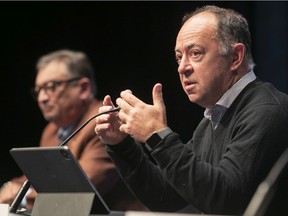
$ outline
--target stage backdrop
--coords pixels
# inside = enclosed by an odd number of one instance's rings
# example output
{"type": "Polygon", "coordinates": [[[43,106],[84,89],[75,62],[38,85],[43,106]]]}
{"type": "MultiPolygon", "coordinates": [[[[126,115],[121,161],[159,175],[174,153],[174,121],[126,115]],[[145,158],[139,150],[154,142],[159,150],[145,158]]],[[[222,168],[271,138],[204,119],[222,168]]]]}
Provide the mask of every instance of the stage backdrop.
{"type": "Polygon", "coordinates": [[[132,1],[118,2],[104,1],[68,2],[23,2],[0,2],[0,29],[1,59],[0,63],[1,75],[1,109],[0,113],[1,127],[1,160],[0,185],[12,177],[21,173],[9,154],[10,148],[19,147],[37,146],[41,132],[46,123],[30,94],[30,89],[34,84],[35,64],[39,56],[55,50],[64,48],[85,51],[91,59],[95,68],[99,92],[98,96],[101,100],[106,94],[110,94],[113,99],[117,98],[121,90],[130,89],[140,98],[146,102],[151,103],[151,93],[153,85],[157,82],[162,83],[169,124],[172,129],[179,133],[184,142],[188,141],[198,123],[203,116],[203,108],[189,102],[181,87],[178,77],[174,51],[175,38],[180,27],[181,19],[184,14],[204,4],[215,4],[220,6],[233,8],[246,16],[250,24],[253,53],[256,64],[255,72],[262,79],[270,82],[283,91],[288,93],[287,56],[288,47],[287,43],[288,33],[287,17],[288,11],[288,2],[236,2],[222,1],[210,2],[206,1],[200,2],[191,1],[175,2],[132,1]]]}

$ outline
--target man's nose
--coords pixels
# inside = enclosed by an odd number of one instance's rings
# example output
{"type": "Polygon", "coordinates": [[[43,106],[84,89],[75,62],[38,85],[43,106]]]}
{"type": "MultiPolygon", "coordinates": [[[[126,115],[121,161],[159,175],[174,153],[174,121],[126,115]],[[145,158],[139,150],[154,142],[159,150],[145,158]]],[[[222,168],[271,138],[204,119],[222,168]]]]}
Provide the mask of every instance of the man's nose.
{"type": "Polygon", "coordinates": [[[40,89],[39,93],[38,91],[37,100],[39,101],[43,101],[47,100],[47,99],[49,96],[45,90],[46,89],[40,89]]]}
{"type": "Polygon", "coordinates": [[[178,67],[178,73],[181,74],[185,74],[189,71],[192,71],[192,66],[189,60],[186,56],[183,56],[178,67]]]}

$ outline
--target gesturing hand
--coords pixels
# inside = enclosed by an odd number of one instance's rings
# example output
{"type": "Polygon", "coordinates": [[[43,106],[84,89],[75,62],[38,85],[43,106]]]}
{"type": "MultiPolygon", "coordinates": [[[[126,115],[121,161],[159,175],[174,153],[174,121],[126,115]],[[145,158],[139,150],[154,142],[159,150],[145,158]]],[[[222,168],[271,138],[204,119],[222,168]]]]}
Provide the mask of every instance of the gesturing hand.
{"type": "MultiPolygon", "coordinates": [[[[97,117],[95,119],[96,124],[95,129],[96,134],[98,135],[103,143],[113,145],[111,144],[116,144],[122,141],[127,135],[119,130],[120,124],[121,126],[121,121],[118,116],[118,113],[111,113],[107,114],[104,114],[97,117]]],[[[115,108],[112,101],[111,102],[111,98],[108,94],[104,99],[103,101],[103,105],[99,109],[99,113],[111,110],[111,109],[115,108]]]]}
{"type": "Polygon", "coordinates": [[[152,92],[153,106],[145,103],[133,95],[131,91],[127,90],[120,93],[121,97],[116,100],[117,105],[121,108],[120,112],[118,114],[121,123],[119,128],[123,133],[131,135],[132,137],[141,142],[146,141],[149,136],[155,131],[159,130],[167,126],[166,111],[163,99],[162,90],[162,85],[158,82],[153,88],[152,92]]]}

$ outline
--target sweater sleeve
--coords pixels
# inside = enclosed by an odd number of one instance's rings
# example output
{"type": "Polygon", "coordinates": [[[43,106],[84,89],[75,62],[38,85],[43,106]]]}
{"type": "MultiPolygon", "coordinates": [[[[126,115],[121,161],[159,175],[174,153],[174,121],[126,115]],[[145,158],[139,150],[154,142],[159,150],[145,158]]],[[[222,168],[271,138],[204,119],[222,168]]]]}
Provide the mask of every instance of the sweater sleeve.
{"type": "MultiPolygon", "coordinates": [[[[118,145],[106,145],[106,149],[124,180],[128,185],[128,186],[140,200],[144,203],[146,207],[153,211],[165,211],[173,212],[181,209],[188,205],[186,201],[181,197],[167,181],[162,171],[159,166],[157,166],[153,158],[145,150],[142,144],[134,140],[129,136],[118,145]]],[[[179,136],[174,133],[168,136],[179,136]]]]}

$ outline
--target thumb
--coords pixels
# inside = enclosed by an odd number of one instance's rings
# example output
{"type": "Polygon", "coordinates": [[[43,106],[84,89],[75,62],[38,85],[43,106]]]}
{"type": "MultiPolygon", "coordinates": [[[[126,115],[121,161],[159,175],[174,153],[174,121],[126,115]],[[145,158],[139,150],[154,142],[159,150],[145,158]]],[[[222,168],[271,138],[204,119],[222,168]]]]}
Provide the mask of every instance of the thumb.
{"type": "Polygon", "coordinates": [[[153,104],[157,107],[163,109],[165,105],[164,104],[163,96],[162,91],[162,84],[158,83],[154,85],[152,93],[153,100],[153,104]]]}

